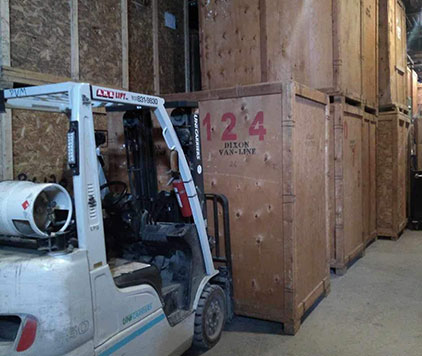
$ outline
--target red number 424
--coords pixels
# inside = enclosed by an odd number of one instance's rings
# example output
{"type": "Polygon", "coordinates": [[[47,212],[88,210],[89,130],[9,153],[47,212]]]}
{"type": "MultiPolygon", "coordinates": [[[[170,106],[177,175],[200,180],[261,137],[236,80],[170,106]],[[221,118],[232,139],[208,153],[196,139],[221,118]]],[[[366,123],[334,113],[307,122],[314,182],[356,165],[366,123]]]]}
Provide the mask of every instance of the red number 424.
{"type": "MultiPolygon", "coordinates": [[[[221,122],[227,122],[227,126],[222,135],[221,139],[224,141],[237,141],[237,135],[235,131],[236,121],[236,117],[234,114],[229,112],[222,115],[221,122]]],[[[263,141],[265,136],[267,132],[264,126],[264,115],[263,111],[259,111],[256,116],[249,128],[248,132],[250,136],[258,136],[260,141],[263,141]]],[[[207,140],[211,142],[211,117],[210,113],[207,113],[203,121],[203,124],[206,128],[207,140]]]]}

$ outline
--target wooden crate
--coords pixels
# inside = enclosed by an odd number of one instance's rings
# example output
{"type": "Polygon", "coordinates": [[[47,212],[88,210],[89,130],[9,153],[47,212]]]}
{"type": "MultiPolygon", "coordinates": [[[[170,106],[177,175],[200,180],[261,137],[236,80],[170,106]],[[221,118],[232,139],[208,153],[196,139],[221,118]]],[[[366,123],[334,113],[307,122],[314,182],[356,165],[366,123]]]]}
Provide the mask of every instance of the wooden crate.
{"type": "Polygon", "coordinates": [[[362,209],[363,229],[363,237],[365,246],[366,246],[377,238],[376,213],[376,141],[377,117],[374,113],[364,112],[362,127],[362,201],[363,205],[362,209]]]}
{"type": "Polygon", "coordinates": [[[258,0],[240,0],[226,1],[213,0],[200,2],[201,51],[202,83],[204,89],[213,89],[253,83],[293,79],[308,86],[321,89],[330,94],[343,94],[368,103],[372,107],[377,107],[377,72],[378,68],[377,41],[378,11],[377,0],[318,0],[282,1],[258,0]]]}
{"type": "Polygon", "coordinates": [[[406,76],[407,60],[406,27],[406,22],[405,9],[403,3],[399,0],[380,0],[379,7],[380,24],[379,29],[379,101],[381,109],[384,107],[389,108],[393,104],[399,107],[407,108],[407,74],[406,76]]]}
{"type": "Polygon", "coordinates": [[[397,110],[393,112],[384,112],[379,114],[377,136],[377,230],[378,236],[389,237],[396,240],[405,227],[407,222],[406,209],[406,188],[408,177],[408,133],[410,125],[410,120],[408,116],[397,110]]]}
{"type": "Polygon", "coordinates": [[[193,93],[166,96],[166,100],[198,100],[202,124],[201,131],[206,192],[223,193],[229,198],[232,248],[235,314],[282,322],[286,333],[295,334],[306,311],[323,295],[329,292],[328,243],[326,209],[326,143],[328,131],[327,95],[293,82],[288,84],[274,83],[262,84],[193,93]]]}
{"type": "Polygon", "coordinates": [[[353,106],[347,103],[345,97],[339,97],[331,104],[330,111],[334,127],[334,156],[335,202],[335,233],[334,238],[331,244],[331,267],[339,274],[344,274],[349,264],[363,252],[364,248],[362,212],[362,138],[363,112],[361,106],[353,106]]]}

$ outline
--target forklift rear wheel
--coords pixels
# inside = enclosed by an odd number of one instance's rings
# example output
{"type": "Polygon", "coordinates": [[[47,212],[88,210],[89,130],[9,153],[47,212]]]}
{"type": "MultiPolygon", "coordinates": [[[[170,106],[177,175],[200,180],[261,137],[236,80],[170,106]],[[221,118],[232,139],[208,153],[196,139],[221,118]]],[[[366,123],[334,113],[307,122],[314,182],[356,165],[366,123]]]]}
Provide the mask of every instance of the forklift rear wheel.
{"type": "Polygon", "coordinates": [[[205,286],[198,304],[195,318],[194,339],[193,344],[195,348],[206,350],[211,348],[219,341],[224,325],[226,312],[225,311],[225,294],[221,287],[217,285],[208,285],[205,286]]]}

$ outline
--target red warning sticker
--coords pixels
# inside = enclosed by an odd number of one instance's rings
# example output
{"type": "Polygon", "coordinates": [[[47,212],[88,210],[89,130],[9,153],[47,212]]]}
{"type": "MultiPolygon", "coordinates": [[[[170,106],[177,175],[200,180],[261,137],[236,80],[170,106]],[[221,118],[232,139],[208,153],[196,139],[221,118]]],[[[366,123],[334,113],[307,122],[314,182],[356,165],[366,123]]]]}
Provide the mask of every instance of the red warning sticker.
{"type": "Polygon", "coordinates": [[[26,201],[22,203],[22,206],[25,211],[29,206],[29,203],[27,199],[26,201]]]}

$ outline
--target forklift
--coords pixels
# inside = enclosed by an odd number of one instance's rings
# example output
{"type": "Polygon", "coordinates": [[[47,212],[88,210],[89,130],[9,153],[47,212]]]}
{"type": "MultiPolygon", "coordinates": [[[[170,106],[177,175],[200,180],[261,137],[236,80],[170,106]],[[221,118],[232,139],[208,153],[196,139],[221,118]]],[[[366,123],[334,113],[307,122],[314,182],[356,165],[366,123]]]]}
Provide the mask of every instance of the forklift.
{"type": "Polygon", "coordinates": [[[198,115],[189,103],[173,103],[171,118],[167,113],[164,100],[158,97],[96,86],[85,83],[68,82],[56,84],[0,90],[0,113],[9,108],[65,113],[70,118],[67,139],[68,166],[72,175],[72,189],[67,190],[58,184],[21,181],[1,181],[0,189],[0,355],[85,356],[180,355],[190,348],[206,351],[219,341],[224,324],[232,315],[231,259],[228,202],[224,196],[204,193],[198,115]],[[105,138],[94,130],[93,109],[102,109],[123,112],[123,121],[128,177],[127,181],[107,181],[98,148],[105,138]],[[154,158],[152,118],[157,119],[167,146],[171,153],[170,191],[158,192],[154,158]],[[207,200],[212,202],[213,237],[208,235],[207,200]],[[220,241],[219,216],[223,216],[224,247],[220,241]]]}

